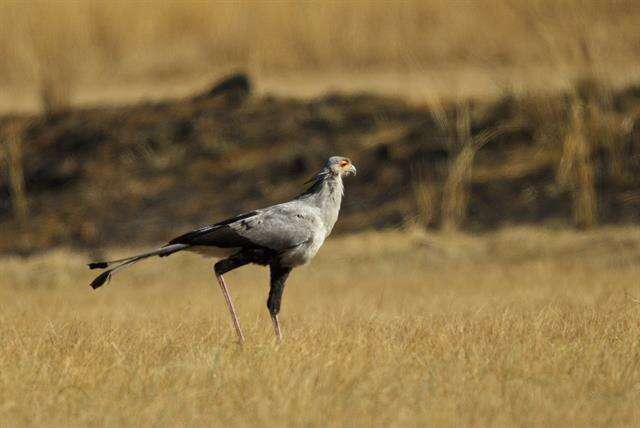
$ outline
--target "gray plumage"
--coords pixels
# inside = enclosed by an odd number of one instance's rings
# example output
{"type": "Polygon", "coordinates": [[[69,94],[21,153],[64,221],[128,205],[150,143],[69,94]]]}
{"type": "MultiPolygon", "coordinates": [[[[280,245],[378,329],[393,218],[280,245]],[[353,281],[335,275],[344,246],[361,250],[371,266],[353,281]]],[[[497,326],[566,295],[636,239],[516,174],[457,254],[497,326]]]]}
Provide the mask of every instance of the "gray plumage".
{"type": "Polygon", "coordinates": [[[314,176],[308,189],[291,201],[245,213],[218,223],[189,232],[172,240],[165,246],[153,251],[118,260],[89,264],[90,268],[109,268],[90,284],[95,289],[104,284],[116,271],[152,256],[164,257],[179,251],[190,251],[223,259],[215,264],[215,271],[228,303],[239,337],[244,340],[221,274],[250,263],[270,266],[272,271],[270,299],[268,303],[278,338],[280,334],[277,318],[284,281],[292,268],[309,262],[316,254],[333,228],[337,220],[344,191],[342,177],[357,172],[349,158],[335,156],[328,159],[323,168],[314,176]],[[274,287],[279,290],[274,297],[274,287]]]}

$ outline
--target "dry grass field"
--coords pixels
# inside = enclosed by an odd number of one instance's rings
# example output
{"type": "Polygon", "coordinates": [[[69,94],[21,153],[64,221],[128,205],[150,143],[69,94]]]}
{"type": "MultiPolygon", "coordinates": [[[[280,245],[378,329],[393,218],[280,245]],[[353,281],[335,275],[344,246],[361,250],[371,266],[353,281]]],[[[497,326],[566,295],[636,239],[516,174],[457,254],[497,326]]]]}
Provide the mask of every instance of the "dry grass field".
{"type": "Polygon", "coordinates": [[[377,90],[396,94],[401,93],[420,99],[444,96],[485,96],[505,89],[548,90],[566,86],[571,80],[586,73],[597,73],[607,80],[623,84],[640,76],[638,21],[640,17],[640,3],[630,0],[610,2],[595,0],[486,0],[482,1],[412,0],[391,3],[372,0],[293,2],[157,0],[138,1],[62,0],[51,2],[35,0],[0,2],[0,112],[37,111],[43,98],[58,98],[59,102],[77,105],[127,102],[187,94],[208,85],[213,78],[232,69],[245,69],[256,79],[259,90],[308,95],[332,88],[347,90],[377,90]]]}
{"type": "Polygon", "coordinates": [[[293,273],[284,297],[282,319],[286,342],[276,345],[265,306],[267,271],[252,267],[227,275],[249,340],[244,348],[237,346],[224,303],[211,274],[210,264],[196,256],[177,256],[138,265],[96,292],[87,287],[92,275],[83,266],[88,256],[62,250],[25,260],[7,257],[0,260],[0,426],[582,426],[639,426],[640,414],[640,228],[607,228],[581,233],[563,230],[515,228],[478,236],[388,232],[341,237],[330,240],[314,263],[293,273]]]}

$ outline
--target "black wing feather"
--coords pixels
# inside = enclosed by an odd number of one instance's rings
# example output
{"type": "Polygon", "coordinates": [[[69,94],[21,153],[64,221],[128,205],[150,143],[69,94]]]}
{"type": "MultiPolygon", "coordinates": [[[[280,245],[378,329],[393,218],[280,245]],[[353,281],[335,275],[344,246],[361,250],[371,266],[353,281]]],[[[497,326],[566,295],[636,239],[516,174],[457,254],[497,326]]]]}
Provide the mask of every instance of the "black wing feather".
{"type": "Polygon", "coordinates": [[[212,225],[205,226],[172,239],[167,245],[180,244],[185,244],[193,246],[213,246],[221,248],[234,248],[238,247],[247,248],[256,248],[260,247],[248,239],[240,235],[227,225],[258,215],[258,211],[253,211],[248,213],[242,214],[212,225]]]}

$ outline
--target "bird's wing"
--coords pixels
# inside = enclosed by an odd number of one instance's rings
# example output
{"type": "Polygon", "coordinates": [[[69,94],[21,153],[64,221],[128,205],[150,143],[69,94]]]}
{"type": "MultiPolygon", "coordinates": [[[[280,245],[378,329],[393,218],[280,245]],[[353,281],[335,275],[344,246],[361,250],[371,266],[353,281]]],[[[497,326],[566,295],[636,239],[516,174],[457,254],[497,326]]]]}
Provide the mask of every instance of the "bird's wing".
{"type": "Polygon", "coordinates": [[[319,220],[316,214],[302,204],[292,201],[292,202],[276,205],[260,211],[257,215],[240,220],[229,225],[238,235],[258,246],[278,251],[282,251],[293,248],[311,240],[319,227],[319,220]]]}
{"type": "Polygon", "coordinates": [[[240,222],[249,218],[259,215],[260,211],[252,211],[228,219],[218,223],[202,227],[179,236],[171,240],[167,245],[182,244],[186,244],[192,246],[213,246],[221,248],[256,247],[253,243],[235,232],[230,226],[235,223],[240,222]]]}
{"type": "Polygon", "coordinates": [[[318,227],[319,221],[316,215],[304,206],[294,202],[290,202],[239,215],[213,225],[209,225],[187,233],[171,240],[167,245],[180,244],[185,244],[193,246],[212,246],[222,248],[265,248],[277,251],[293,248],[310,240],[318,227]]]}

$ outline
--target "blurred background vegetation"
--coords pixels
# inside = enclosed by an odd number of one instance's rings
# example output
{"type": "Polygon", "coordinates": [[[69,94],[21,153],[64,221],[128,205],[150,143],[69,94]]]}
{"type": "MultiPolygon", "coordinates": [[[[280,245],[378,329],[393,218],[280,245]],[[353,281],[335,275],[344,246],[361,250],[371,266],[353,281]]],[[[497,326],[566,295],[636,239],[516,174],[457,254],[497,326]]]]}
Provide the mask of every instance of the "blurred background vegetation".
{"type": "Polygon", "coordinates": [[[586,228],[605,223],[636,223],[640,214],[640,30],[640,3],[634,1],[546,0],[347,2],[62,1],[4,1],[0,6],[0,126],[6,174],[0,174],[0,222],[8,231],[0,241],[0,248],[43,248],[53,245],[93,246],[102,243],[157,241],[196,224],[291,197],[326,156],[337,153],[352,156],[364,174],[351,184],[339,232],[411,225],[449,230],[482,230],[520,222],[586,228]],[[230,75],[236,76],[219,87],[214,83],[230,75]]]}
{"type": "Polygon", "coordinates": [[[1,106],[4,111],[33,109],[42,92],[55,92],[62,102],[101,102],[182,93],[209,81],[212,75],[236,69],[246,70],[268,90],[315,92],[325,89],[327,84],[373,90],[415,92],[415,87],[422,87],[419,96],[481,94],[503,86],[543,89],[565,84],[578,75],[595,71],[616,83],[626,82],[638,76],[640,3],[633,1],[562,0],[414,1],[276,2],[138,1],[7,1],[0,3],[0,80],[1,106]]]}

